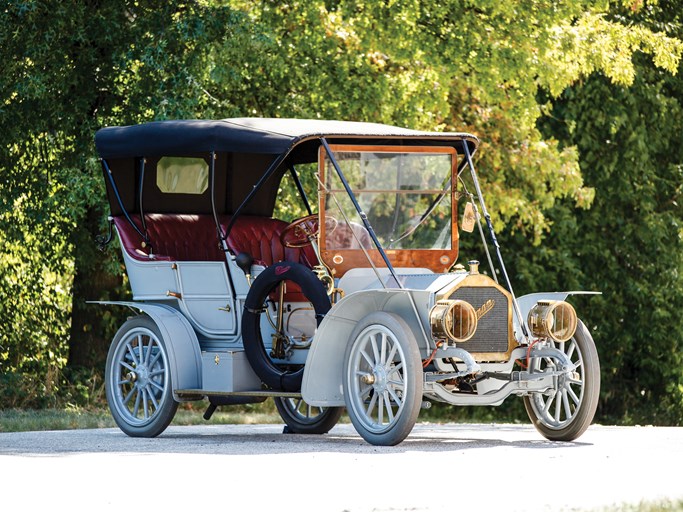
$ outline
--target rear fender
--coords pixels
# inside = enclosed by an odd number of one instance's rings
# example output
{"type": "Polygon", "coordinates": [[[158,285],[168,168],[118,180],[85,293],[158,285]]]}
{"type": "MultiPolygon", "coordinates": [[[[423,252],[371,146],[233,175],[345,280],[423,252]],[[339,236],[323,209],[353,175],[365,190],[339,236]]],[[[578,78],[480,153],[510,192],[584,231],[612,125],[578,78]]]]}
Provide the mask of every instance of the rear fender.
{"type": "Polygon", "coordinates": [[[147,315],[155,322],[166,345],[168,353],[174,396],[177,401],[183,401],[174,394],[177,389],[198,389],[202,387],[201,353],[198,340],[194,330],[185,317],[178,311],[166,305],[131,302],[96,301],[97,304],[124,306],[138,310],[147,315]]]}
{"type": "Polygon", "coordinates": [[[393,313],[399,316],[407,323],[416,339],[423,358],[430,352],[429,343],[426,337],[430,331],[426,319],[426,314],[429,309],[430,292],[415,290],[385,289],[360,291],[347,296],[332,307],[319,326],[306,361],[302,385],[302,395],[305,401],[311,405],[328,407],[345,405],[342,387],[342,377],[344,365],[344,358],[350,335],[357,323],[368,314],[378,311],[393,313]],[[420,318],[417,311],[424,311],[425,318],[420,318]]]}

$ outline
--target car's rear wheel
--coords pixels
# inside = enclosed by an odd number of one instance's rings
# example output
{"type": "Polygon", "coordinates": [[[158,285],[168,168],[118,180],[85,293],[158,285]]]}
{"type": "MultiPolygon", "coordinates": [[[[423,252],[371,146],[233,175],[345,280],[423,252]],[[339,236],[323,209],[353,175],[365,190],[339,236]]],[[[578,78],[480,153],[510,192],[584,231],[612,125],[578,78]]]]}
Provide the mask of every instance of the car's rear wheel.
{"type": "Polygon", "coordinates": [[[343,388],[348,414],[358,433],[368,442],[375,445],[393,446],[404,440],[412,430],[417,419],[421,405],[423,386],[423,374],[420,355],[415,338],[405,321],[396,315],[384,312],[376,312],[368,315],[359,322],[351,335],[344,361],[343,388]]]}
{"type": "Polygon", "coordinates": [[[138,316],[130,319],[124,323],[115,336],[108,353],[105,374],[105,388],[108,404],[115,422],[123,432],[132,437],[154,437],[163,432],[173,419],[178,406],[172,395],[172,384],[167,347],[154,321],[146,316],[138,316]]]}
{"type": "MultiPolygon", "coordinates": [[[[566,342],[554,342],[554,347],[562,351],[576,367],[570,374],[557,377],[555,389],[546,394],[536,393],[524,397],[524,404],[529,417],[536,428],[547,439],[561,441],[571,441],[579,437],[590,425],[596,412],[600,388],[600,369],[597,349],[590,333],[583,323],[579,322],[576,333],[573,338],[566,342]]],[[[533,372],[557,369],[557,360],[545,357],[543,358],[532,358],[529,364],[529,370],[533,372]]]]}
{"type": "Polygon", "coordinates": [[[336,425],[343,412],[343,407],[327,407],[313,406],[305,402],[302,398],[276,397],[274,400],[277,409],[281,417],[286,424],[290,433],[301,434],[325,434],[336,425]]]}

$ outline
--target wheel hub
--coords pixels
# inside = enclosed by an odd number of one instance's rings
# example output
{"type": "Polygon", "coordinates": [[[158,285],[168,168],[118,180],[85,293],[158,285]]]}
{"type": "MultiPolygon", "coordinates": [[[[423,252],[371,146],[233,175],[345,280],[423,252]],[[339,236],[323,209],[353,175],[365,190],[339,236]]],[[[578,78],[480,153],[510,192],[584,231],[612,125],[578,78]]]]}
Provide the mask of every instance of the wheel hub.
{"type": "Polygon", "coordinates": [[[374,389],[380,393],[385,391],[387,387],[387,375],[386,368],[382,365],[378,365],[373,368],[373,376],[374,380],[373,385],[374,389]]]}
{"type": "Polygon", "coordinates": [[[569,386],[570,382],[580,382],[581,378],[578,372],[574,371],[570,371],[560,375],[558,378],[558,389],[569,386]]]}
{"type": "Polygon", "coordinates": [[[372,385],[370,384],[374,384],[375,380],[375,378],[373,374],[366,374],[361,377],[361,381],[365,384],[372,385]]]}
{"type": "Polygon", "coordinates": [[[129,372],[127,376],[130,381],[139,387],[144,387],[148,384],[149,380],[149,372],[148,368],[144,365],[138,365],[134,371],[129,372]]]}

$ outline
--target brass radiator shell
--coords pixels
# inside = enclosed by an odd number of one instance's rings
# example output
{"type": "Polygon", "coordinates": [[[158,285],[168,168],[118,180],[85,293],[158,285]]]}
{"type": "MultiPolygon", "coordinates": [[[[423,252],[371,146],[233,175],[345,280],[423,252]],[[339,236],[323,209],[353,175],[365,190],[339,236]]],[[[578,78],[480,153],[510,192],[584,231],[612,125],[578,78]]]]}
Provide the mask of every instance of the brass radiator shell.
{"type": "Polygon", "coordinates": [[[436,300],[448,299],[453,300],[463,300],[469,302],[477,312],[478,324],[476,332],[468,341],[456,345],[471,353],[477,362],[497,362],[509,360],[511,352],[518,344],[514,336],[513,327],[513,320],[512,297],[509,292],[497,284],[490,277],[480,274],[471,274],[451,288],[446,289],[437,295],[436,300]]]}

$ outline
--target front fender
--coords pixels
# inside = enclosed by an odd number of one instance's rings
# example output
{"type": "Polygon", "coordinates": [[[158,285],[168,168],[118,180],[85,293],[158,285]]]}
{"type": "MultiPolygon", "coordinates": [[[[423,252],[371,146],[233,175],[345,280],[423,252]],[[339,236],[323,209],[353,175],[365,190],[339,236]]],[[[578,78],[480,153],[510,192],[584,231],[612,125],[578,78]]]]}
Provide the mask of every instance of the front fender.
{"type": "Polygon", "coordinates": [[[429,328],[420,317],[418,311],[428,312],[429,308],[430,292],[418,290],[382,289],[359,291],[347,296],[332,307],[319,326],[307,357],[302,384],[302,397],[310,405],[325,407],[345,405],[342,387],[342,379],[345,354],[351,332],[361,319],[372,312],[383,311],[399,315],[409,326],[418,343],[419,350],[425,358],[429,350],[427,335],[429,328]]]}
{"type": "MultiPolygon", "coordinates": [[[[545,292],[528,294],[517,298],[517,302],[519,306],[521,315],[525,323],[530,311],[538,301],[548,300],[565,301],[570,295],[599,295],[603,292],[587,291],[565,291],[563,292],[545,292]]],[[[518,342],[522,342],[523,338],[522,332],[516,315],[513,315],[514,331],[518,342]]]]}
{"type": "Polygon", "coordinates": [[[198,389],[202,387],[201,353],[198,340],[194,330],[185,317],[178,311],[166,305],[141,303],[135,302],[93,301],[92,303],[108,305],[124,306],[141,311],[149,316],[156,324],[167,347],[174,395],[177,401],[182,401],[174,394],[177,389],[198,389]]]}

